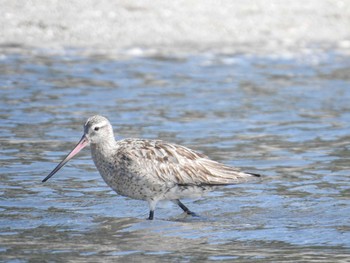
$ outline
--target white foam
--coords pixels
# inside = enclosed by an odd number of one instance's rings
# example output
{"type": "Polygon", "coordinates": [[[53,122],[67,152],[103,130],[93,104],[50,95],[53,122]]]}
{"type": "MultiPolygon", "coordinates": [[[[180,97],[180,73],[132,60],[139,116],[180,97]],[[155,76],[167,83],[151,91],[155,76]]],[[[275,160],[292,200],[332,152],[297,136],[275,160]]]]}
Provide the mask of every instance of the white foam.
{"type": "Polygon", "coordinates": [[[34,1],[2,0],[2,16],[0,16],[0,44],[7,45],[11,43],[42,48],[55,49],[71,47],[119,53],[128,53],[133,56],[155,53],[171,54],[212,52],[217,53],[252,53],[275,54],[299,51],[310,47],[316,47],[349,50],[350,42],[350,1],[302,0],[289,1],[265,0],[234,1],[230,0],[174,1],[140,1],[136,0],[120,1],[79,0],[73,1],[34,1]]]}

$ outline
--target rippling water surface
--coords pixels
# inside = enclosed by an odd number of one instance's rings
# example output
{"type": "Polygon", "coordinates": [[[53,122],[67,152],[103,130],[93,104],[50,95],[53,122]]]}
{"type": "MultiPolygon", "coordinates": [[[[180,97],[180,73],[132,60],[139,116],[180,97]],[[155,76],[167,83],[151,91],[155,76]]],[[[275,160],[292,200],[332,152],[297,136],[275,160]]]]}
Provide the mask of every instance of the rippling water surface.
{"type": "Polygon", "coordinates": [[[350,254],[350,148],[350,61],[348,57],[333,53],[278,57],[262,57],[238,55],[207,55],[182,57],[163,56],[142,58],[138,57],[119,59],[102,55],[78,55],[73,52],[58,55],[41,52],[26,53],[4,52],[0,59],[1,150],[0,215],[0,261],[11,262],[67,261],[86,262],[221,261],[256,262],[287,261],[348,262],[350,254]],[[95,169],[88,150],[84,150],[46,184],[40,182],[81,137],[83,124],[88,116],[98,113],[107,116],[113,125],[117,137],[158,138],[182,144],[200,151],[219,161],[264,175],[261,181],[223,188],[197,200],[184,200],[185,204],[199,214],[199,218],[185,217],[177,207],[163,203],[156,211],[156,220],[147,222],[148,206],[146,202],[133,200],[117,195],[106,186],[95,169]]]}

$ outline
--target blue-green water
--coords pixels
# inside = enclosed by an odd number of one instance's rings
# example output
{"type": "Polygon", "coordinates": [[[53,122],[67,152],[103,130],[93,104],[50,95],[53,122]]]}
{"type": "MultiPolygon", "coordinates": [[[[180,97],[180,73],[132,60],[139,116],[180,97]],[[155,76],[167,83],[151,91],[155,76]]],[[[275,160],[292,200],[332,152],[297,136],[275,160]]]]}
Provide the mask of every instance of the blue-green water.
{"type": "Polygon", "coordinates": [[[1,151],[0,160],[0,262],[116,262],[169,262],[219,261],[224,260],[242,262],[348,262],[350,254],[350,59],[337,53],[314,54],[286,57],[266,57],[208,54],[200,56],[175,57],[167,56],[121,59],[100,55],[82,56],[74,52],[58,55],[41,52],[14,53],[5,51],[0,58],[1,151]],[[147,222],[148,208],[146,202],[133,200],[117,195],[106,186],[95,169],[88,150],[83,151],[46,184],[40,182],[72,148],[82,135],[82,126],[86,118],[95,114],[102,114],[109,118],[119,138],[130,137],[157,138],[181,144],[200,151],[216,160],[264,175],[261,181],[220,189],[198,200],[184,200],[185,204],[198,214],[199,218],[185,217],[177,207],[166,203],[156,210],[156,220],[147,222]]]}

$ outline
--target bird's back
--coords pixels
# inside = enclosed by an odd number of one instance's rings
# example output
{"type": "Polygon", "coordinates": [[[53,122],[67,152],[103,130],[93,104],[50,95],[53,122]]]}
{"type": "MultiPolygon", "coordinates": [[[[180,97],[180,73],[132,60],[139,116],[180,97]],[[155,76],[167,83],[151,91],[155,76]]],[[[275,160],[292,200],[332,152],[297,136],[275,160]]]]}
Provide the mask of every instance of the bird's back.
{"type": "Polygon", "coordinates": [[[239,169],[209,159],[206,155],[202,154],[183,146],[169,143],[159,140],[129,139],[118,141],[118,152],[122,154],[124,159],[128,159],[133,170],[138,170],[141,175],[149,177],[149,180],[160,183],[194,186],[205,185],[221,185],[234,184],[244,182],[258,175],[243,172],[239,169]]]}

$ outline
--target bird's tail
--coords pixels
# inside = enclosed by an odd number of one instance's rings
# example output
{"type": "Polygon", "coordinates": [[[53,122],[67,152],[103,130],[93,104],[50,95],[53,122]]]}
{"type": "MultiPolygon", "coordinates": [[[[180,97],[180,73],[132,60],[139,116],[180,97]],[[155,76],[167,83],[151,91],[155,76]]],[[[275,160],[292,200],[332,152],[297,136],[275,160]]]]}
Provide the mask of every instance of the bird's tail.
{"type": "Polygon", "coordinates": [[[254,176],[257,177],[261,177],[261,175],[259,174],[247,172],[249,173],[246,173],[254,176]]]}

